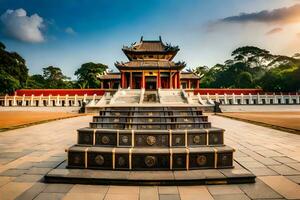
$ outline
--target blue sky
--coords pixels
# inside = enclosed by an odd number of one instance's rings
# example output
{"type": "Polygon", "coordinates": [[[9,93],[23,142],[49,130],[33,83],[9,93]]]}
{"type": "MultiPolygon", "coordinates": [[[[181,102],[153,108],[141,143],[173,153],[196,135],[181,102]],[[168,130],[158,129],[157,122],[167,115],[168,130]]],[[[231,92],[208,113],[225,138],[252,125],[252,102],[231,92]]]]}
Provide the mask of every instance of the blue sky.
{"type": "Polygon", "coordinates": [[[104,63],[114,70],[114,61],[127,61],[121,50],[123,45],[128,45],[139,40],[142,35],[147,39],[158,39],[160,34],[164,41],[179,46],[181,50],[175,58],[175,60],[185,61],[190,68],[202,65],[212,66],[217,63],[222,63],[230,57],[231,51],[240,46],[247,45],[253,45],[268,49],[273,53],[289,55],[300,51],[300,17],[298,13],[300,1],[296,0],[168,0],[112,0],[102,1],[84,0],[80,1],[70,0],[45,0],[41,1],[33,0],[0,0],[1,29],[0,40],[6,45],[8,50],[20,53],[26,60],[31,74],[42,73],[42,68],[51,65],[60,67],[66,75],[74,78],[74,71],[83,63],[91,61],[104,63]],[[278,13],[282,13],[279,18],[272,19],[278,13]],[[287,16],[294,12],[293,16],[287,16]]]}

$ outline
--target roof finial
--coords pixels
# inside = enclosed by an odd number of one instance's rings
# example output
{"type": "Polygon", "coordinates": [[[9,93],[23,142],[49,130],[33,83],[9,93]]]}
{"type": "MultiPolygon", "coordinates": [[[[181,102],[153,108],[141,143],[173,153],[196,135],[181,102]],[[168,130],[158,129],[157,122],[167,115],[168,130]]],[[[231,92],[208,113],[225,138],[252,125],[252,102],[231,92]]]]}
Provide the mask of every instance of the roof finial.
{"type": "Polygon", "coordinates": [[[163,42],[162,41],[162,39],[160,35],[159,37],[159,41],[163,42]]]}
{"type": "Polygon", "coordinates": [[[140,42],[143,42],[143,36],[141,36],[140,42]]]}

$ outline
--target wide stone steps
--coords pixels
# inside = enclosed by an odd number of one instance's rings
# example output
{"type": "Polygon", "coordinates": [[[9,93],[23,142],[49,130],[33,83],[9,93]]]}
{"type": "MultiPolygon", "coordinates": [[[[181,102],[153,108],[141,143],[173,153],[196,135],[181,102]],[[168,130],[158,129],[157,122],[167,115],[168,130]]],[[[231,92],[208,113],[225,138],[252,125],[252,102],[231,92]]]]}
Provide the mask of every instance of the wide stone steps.
{"type": "Polygon", "coordinates": [[[187,170],[191,169],[226,168],[233,168],[233,155],[234,149],[228,146],[210,147],[179,148],[168,148],[164,149],[160,148],[134,148],[96,147],[85,147],[87,146],[74,145],[68,149],[68,168],[76,168],[120,170],[187,170]]]}
{"type": "Polygon", "coordinates": [[[224,130],[219,128],[198,129],[182,130],[134,130],[116,129],[118,130],[110,129],[100,129],[84,128],[78,130],[78,144],[85,145],[107,146],[126,147],[178,147],[201,146],[216,146],[224,144],[224,130]]]}
{"type": "Polygon", "coordinates": [[[187,106],[145,107],[117,107],[103,107],[98,116],[94,116],[90,126],[86,128],[79,129],[77,133],[78,135],[77,144],[68,149],[68,168],[85,168],[96,169],[119,170],[179,170],[217,168],[228,168],[233,167],[233,149],[224,145],[224,130],[219,128],[213,128],[207,118],[198,107],[187,106]]]}

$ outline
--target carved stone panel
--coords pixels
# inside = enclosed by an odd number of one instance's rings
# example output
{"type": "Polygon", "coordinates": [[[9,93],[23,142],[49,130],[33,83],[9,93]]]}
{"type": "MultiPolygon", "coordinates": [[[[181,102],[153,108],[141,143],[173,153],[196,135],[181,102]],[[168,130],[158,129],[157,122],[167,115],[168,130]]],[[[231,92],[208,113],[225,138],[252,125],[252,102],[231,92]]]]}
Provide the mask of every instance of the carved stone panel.
{"type": "Polygon", "coordinates": [[[160,135],[156,134],[152,135],[148,134],[136,134],[135,137],[135,146],[140,147],[168,147],[169,145],[169,135],[161,134],[160,135]]]}
{"type": "Polygon", "coordinates": [[[138,155],[133,155],[132,159],[132,163],[133,169],[169,169],[170,167],[170,159],[169,154],[153,154],[149,155],[145,154],[136,154],[138,155]]]}
{"type": "Polygon", "coordinates": [[[173,154],[172,157],[173,161],[172,159],[172,168],[175,169],[186,169],[186,154],[173,154]]]}
{"type": "Polygon", "coordinates": [[[96,145],[107,146],[116,146],[117,142],[116,138],[116,134],[114,133],[106,133],[96,132],[96,138],[95,136],[96,141],[95,143],[96,145]]]}
{"type": "Polygon", "coordinates": [[[224,168],[228,167],[232,167],[233,163],[233,156],[232,152],[218,152],[217,158],[218,156],[217,163],[217,167],[221,167],[219,168],[226,167],[224,168]]]}
{"type": "Polygon", "coordinates": [[[112,155],[111,153],[93,152],[88,152],[88,160],[87,165],[88,163],[88,168],[92,168],[107,169],[112,169],[112,155]]]}
{"type": "Polygon", "coordinates": [[[212,153],[193,153],[188,156],[190,156],[189,163],[190,168],[198,169],[203,168],[213,168],[214,166],[214,152],[210,152],[212,153]]]}
{"type": "Polygon", "coordinates": [[[91,145],[93,144],[93,131],[78,131],[78,144],[82,144],[91,145]]]}
{"type": "Polygon", "coordinates": [[[177,147],[181,146],[185,146],[185,135],[183,134],[172,134],[172,146],[177,146],[175,147],[179,146],[177,147]]]}
{"type": "Polygon", "coordinates": [[[79,152],[73,151],[75,152],[71,151],[73,152],[68,152],[68,167],[73,167],[84,168],[85,166],[85,153],[83,152],[79,152]]]}
{"type": "Polygon", "coordinates": [[[206,139],[207,141],[206,134],[207,133],[200,133],[198,134],[189,134],[188,137],[188,142],[189,140],[188,144],[191,146],[196,145],[206,145],[206,139]]]}
{"type": "Polygon", "coordinates": [[[115,168],[118,169],[129,169],[129,155],[127,154],[116,154],[115,157],[115,168]]]}
{"type": "Polygon", "coordinates": [[[119,134],[119,146],[132,146],[132,135],[130,134],[119,134]]]}

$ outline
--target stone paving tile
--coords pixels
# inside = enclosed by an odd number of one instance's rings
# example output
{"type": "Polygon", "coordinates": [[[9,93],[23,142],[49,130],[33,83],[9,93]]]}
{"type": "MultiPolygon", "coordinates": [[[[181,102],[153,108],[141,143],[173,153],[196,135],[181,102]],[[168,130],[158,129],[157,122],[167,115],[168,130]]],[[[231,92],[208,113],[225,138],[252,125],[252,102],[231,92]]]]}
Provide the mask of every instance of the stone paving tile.
{"type": "Polygon", "coordinates": [[[33,165],[34,167],[43,168],[53,168],[57,166],[60,162],[58,161],[42,161],[44,162],[34,163],[33,165]]]}
{"type": "Polygon", "coordinates": [[[283,196],[288,199],[299,199],[300,197],[300,185],[297,184],[282,176],[267,176],[263,177],[258,178],[261,180],[277,192],[283,196]]]}
{"type": "Polygon", "coordinates": [[[209,191],[212,195],[216,195],[233,194],[240,194],[244,192],[240,189],[238,185],[213,185],[211,186],[207,186],[207,187],[209,191]]]}
{"type": "Polygon", "coordinates": [[[1,200],[12,200],[14,199],[22,193],[28,189],[34,184],[32,183],[21,183],[11,182],[5,185],[0,188],[0,194],[1,200]]]}
{"type": "Polygon", "coordinates": [[[285,165],[275,165],[273,166],[269,166],[269,168],[270,168],[278,173],[278,174],[283,175],[300,175],[300,172],[292,168],[285,165]]]}
{"type": "Polygon", "coordinates": [[[100,200],[104,199],[105,195],[104,193],[67,193],[63,198],[63,200],[85,200],[83,199],[90,200],[100,200]]]}
{"type": "Polygon", "coordinates": [[[16,200],[31,200],[38,196],[46,187],[46,184],[42,183],[35,183],[32,187],[27,190],[17,197],[16,200]]]}
{"type": "Polygon", "coordinates": [[[213,198],[211,194],[209,192],[206,186],[178,186],[178,188],[181,200],[193,200],[198,199],[213,200],[213,198]]]}
{"type": "Polygon", "coordinates": [[[107,193],[107,192],[109,188],[109,186],[103,185],[83,185],[77,184],[72,187],[72,189],[68,192],[71,193],[103,193],[103,194],[107,193]]]}
{"type": "Polygon", "coordinates": [[[52,168],[41,168],[33,167],[27,171],[26,174],[40,175],[44,175],[48,173],[52,168]]]}
{"type": "Polygon", "coordinates": [[[300,184],[300,175],[295,175],[293,176],[285,176],[285,177],[294,182],[298,184],[300,184]]]}
{"type": "Polygon", "coordinates": [[[160,196],[159,194],[159,199],[162,200],[180,200],[180,196],[175,194],[161,194],[160,196]]]}
{"type": "Polygon", "coordinates": [[[249,169],[254,175],[259,176],[267,176],[274,175],[278,175],[278,173],[266,167],[261,167],[263,168],[251,168],[249,169]]]}
{"type": "Polygon", "coordinates": [[[9,169],[5,171],[1,173],[0,172],[0,176],[10,176],[15,177],[25,174],[27,171],[28,170],[20,169],[9,169]]]}
{"type": "Polygon", "coordinates": [[[30,169],[32,167],[33,163],[31,162],[25,162],[15,167],[15,169],[30,169]]]}
{"type": "Polygon", "coordinates": [[[126,199],[130,200],[128,199],[133,200],[137,200],[139,199],[139,195],[137,194],[115,194],[109,193],[105,196],[104,200],[128,200],[126,199]]]}
{"type": "MultiPolygon", "coordinates": [[[[224,194],[222,195],[213,195],[213,199],[216,200],[251,200],[247,195],[243,194],[224,194]]],[[[272,200],[274,199],[270,199],[268,200],[272,200]]]]}
{"type": "Polygon", "coordinates": [[[139,189],[139,200],[159,200],[158,187],[156,186],[140,186],[139,189]]]}
{"type": "Polygon", "coordinates": [[[282,156],[278,157],[273,157],[271,158],[277,161],[285,164],[288,163],[297,163],[297,161],[286,156],[282,156]]]}
{"type": "Polygon", "coordinates": [[[43,176],[41,175],[34,175],[24,174],[20,176],[15,178],[14,182],[36,182],[41,180],[42,178],[43,180],[43,176]]]}
{"type": "Polygon", "coordinates": [[[263,199],[278,198],[282,198],[282,196],[280,195],[272,189],[267,185],[258,179],[256,179],[256,183],[254,184],[243,184],[239,185],[243,192],[252,199],[263,199]]]}
{"type": "Polygon", "coordinates": [[[62,200],[65,195],[64,193],[41,193],[33,200],[62,200]]]}
{"type": "Polygon", "coordinates": [[[71,184],[48,184],[44,191],[42,192],[49,193],[65,193],[69,192],[69,190],[74,186],[71,184]]]}
{"type": "Polygon", "coordinates": [[[138,196],[139,191],[139,187],[137,186],[110,186],[107,192],[109,194],[137,194],[138,196]]]}
{"type": "Polygon", "coordinates": [[[177,194],[179,193],[178,188],[177,186],[159,186],[158,188],[159,194],[177,194]]]}

